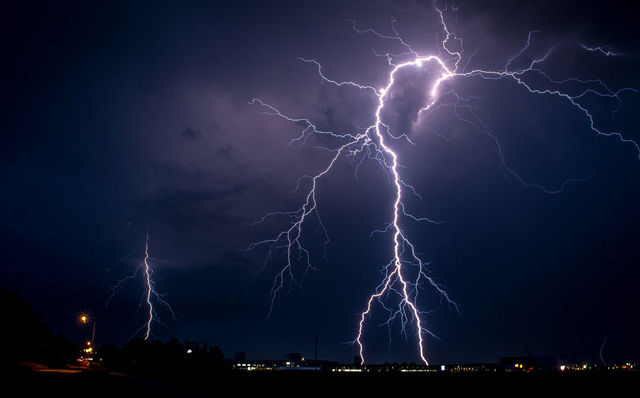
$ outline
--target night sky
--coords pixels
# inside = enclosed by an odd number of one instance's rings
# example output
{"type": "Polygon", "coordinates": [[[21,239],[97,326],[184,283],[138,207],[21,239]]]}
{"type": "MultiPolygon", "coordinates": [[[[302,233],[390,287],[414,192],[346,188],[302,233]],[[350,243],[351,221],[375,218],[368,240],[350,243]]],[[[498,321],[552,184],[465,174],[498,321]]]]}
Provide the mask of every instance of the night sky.
{"type": "MultiPolygon", "coordinates": [[[[318,208],[331,239],[323,259],[321,234],[312,223],[305,237],[316,270],[308,273],[301,287],[287,285],[268,320],[272,280],[282,265],[281,255],[264,265],[265,249],[242,253],[250,243],[272,237],[288,225],[284,218],[271,218],[261,225],[248,225],[271,211],[293,211],[303,203],[308,187],[292,193],[300,176],[319,173],[332,155],[317,147],[330,144],[326,138],[311,137],[305,144],[287,145],[304,127],[264,114],[261,106],[248,104],[256,96],[290,116],[310,118],[322,129],[346,132],[371,124],[377,99],[365,91],[323,83],[315,67],[297,60],[301,57],[319,60],[327,77],[383,87],[391,67],[373,52],[403,52],[397,42],[354,32],[350,18],[360,27],[390,34],[393,17],[401,37],[423,54],[437,52],[443,30],[431,2],[339,1],[217,2],[22,2],[2,6],[2,134],[0,144],[0,285],[19,291],[51,323],[52,329],[76,340],[82,334],[75,317],[86,310],[97,320],[96,340],[124,344],[145,323],[144,282],[140,272],[109,300],[110,287],[142,265],[146,232],[156,288],[173,307],[176,317],[158,306],[161,323],[152,325],[155,339],[177,338],[219,344],[227,357],[244,350],[250,358],[280,358],[288,351],[312,356],[315,335],[319,338],[319,357],[350,362],[357,353],[353,344],[361,311],[382,277],[380,269],[391,258],[391,235],[368,235],[390,221],[394,188],[377,162],[368,159],[354,175],[358,160],[341,159],[318,187],[318,208]]],[[[403,224],[437,280],[460,306],[460,314],[426,287],[419,300],[427,327],[441,339],[426,338],[426,353],[433,363],[496,361],[501,356],[531,354],[595,360],[606,336],[603,357],[609,362],[640,358],[639,268],[640,162],[636,146],[592,133],[583,114],[558,97],[531,95],[511,81],[458,80],[452,83],[461,95],[479,97],[473,104],[502,146],[506,163],[528,182],[558,190],[567,179],[585,179],[565,184],[562,193],[550,194],[522,185],[501,170],[495,142],[457,119],[449,106],[418,117],[416,112],[424,98],[420,77],[410,75],[386,115],[395,135],[406,132],[415,145],[400,141],[393,144],[401,159],[403,177],[424,198],[408,197],[405,203],[415,215],[444,221],[440,224],[407,222],[403,224]]],[[[500,69],[526,43],[528,31],[540,29],[522,62],[557,46],[542,69],[553,78],[604,79],[612,89],[640,86],[640,31],[637,8],[621,3],[462,1],[445,13],[450,30],[463,39],[466,55],[478,50],[468,67],[500,69]],[[579,45],[609,45],[622,56],[611,57],[584,51],[579,45]]],[[[396,322],[388,333],[383,312],[377,311],[368,324],[365,340],[369,362],[419,360],[413,329],[404,338],[396,322]]],[[[640,140],[640,93],[621,93],[622,106],[610,99],[585,99],[601,129],[623,131],[628,139],[640,140]]]]}

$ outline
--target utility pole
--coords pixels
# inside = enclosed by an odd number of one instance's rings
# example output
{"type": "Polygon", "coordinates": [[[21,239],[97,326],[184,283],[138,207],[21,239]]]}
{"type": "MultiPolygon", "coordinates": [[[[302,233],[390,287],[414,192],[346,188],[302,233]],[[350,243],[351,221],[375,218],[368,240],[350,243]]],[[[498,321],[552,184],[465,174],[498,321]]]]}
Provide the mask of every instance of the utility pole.
{"type": "Polygon", "coordinates": [[[315,336],[315,356],[314,358],[317,363],[318,357],[318,336],[315,336]]]}
{"type": "Polygon", "coordinates": [[[93,320],[93,324],[92,337],[91,342],[94,347],[95,345],[95,336],[96,322],[97,321],[93,320]]]}

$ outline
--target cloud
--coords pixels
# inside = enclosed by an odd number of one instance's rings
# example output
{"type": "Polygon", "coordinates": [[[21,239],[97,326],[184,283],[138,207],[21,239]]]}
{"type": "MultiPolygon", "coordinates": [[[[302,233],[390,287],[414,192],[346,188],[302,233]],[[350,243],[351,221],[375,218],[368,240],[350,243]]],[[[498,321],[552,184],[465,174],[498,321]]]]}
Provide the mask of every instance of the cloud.
{"type": "Polygon", "coordinates": [[[217,155],[223,158],[228,161],[232,161],[233,147],[229,144],[220,144],[218,148],[216,150],[216,155],[217,155]]]}
{"type": "Polygon", "coordinates": [[[182,136],[188,139],[195,140],[199,139],[202,135],[202,133],[201,132],[190,127],[188,127],[180,133],[181,135],[182,136]]]}
{"type": "Polygon", "coordinates": [[[177,209],[186,208],[208,202],[217,202],[222,201],[230,197],[242,194],[247,188],[243,185],[238,184],[227,188],[213,189],[203,191],[187,190],[169,190],[158,193],[158,196],[149,202],[155,207],[177,209]]]}

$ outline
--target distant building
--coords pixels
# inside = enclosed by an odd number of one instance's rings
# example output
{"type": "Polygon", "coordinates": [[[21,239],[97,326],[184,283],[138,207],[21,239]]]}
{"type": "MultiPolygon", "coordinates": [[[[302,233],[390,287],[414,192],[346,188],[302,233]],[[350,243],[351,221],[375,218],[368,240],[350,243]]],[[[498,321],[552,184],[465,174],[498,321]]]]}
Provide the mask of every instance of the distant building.
{"type": "Polygon", "coordinates": [[[539,371],[543,370],[548,371],[556,371],[558,368],[558,362],[556,357],[550,356],[527,356],[523,357],[504,357],[500,359],[500,364],[503,369],[509,371],[509,370],[518,371],[539,371]]]}
{"type": "Polygon", "coordinates": [[[284,359],[290,362],[301,362],[303,361],[303,357],[301,353],[287,353],[284,359]]]}

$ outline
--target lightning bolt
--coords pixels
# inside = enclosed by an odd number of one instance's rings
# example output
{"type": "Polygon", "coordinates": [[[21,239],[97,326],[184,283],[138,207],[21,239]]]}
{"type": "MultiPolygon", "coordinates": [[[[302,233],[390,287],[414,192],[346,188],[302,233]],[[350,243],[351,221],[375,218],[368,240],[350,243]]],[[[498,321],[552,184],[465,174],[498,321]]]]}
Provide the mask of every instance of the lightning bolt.
{"type": "Polygon", "coordinates": [[[147,318],[145,335],[144,339],[148,340],[151,334],[151,326],[153,321],[161,323],[153,307],[152,298],[153,297],[161,304],[165,306],[169,311],[174,320],[175,318],[175,314],[169,303],[164,300],[163,296],[156,291],[154,287],[154,283],[151,277],[153,272],[149,263],[149,234],[147,231],[146,237],[145,248],[144,267],[146,291],[145,298],[148,310],[148,318],[147,318]]]}
{"type": "Polygon", "coordinates": [[[597,52],[602,54],[606,56],[618,56],[622,55],[622,54],[612,51],[612,47],[610,45],[591,47],[589,47],[583,44],[582,47],[584,49],[591,52],[597,52]]]}
{"type": "MultiPolygon", "coordinates": [[[[420,358],[426,365],[425,336],[438,337],[425,327],[418,304],[419,285],[429,285],[448,303],[458,310],[458,305],[436,281],[429,276],[428,264],[419,257],[413,244],[403,229],[403,223],[409,220],[439,223],[426,217],[417,217],[406,211],[403,199],[407,192],[419,197],[414,188],[405,182],[400,172],[399,155],[389,144],[390,140],[402,139],[412,143],[406,134],[393,135],[382,115],[399,72],[410,69],[419,70],[428,67],[437,72],[427,91],[428,98],[417,113],[423,118],[435,109],[450,105],[459,120],[472,126],[476,131],[489,137],[495,145],[500,166],[506,177],[527,188],[537,189],[550,194],[562,193],[567,184],[582,181],[590,177],[571,178],[554,188],[525,181],[505,160],[500,142],[471,104],[477,97],[463,97],[457,93],[450,81],[477,78],[488,80],[508,79],[532,94],[561,98],[572,108],[584,116],[590,130],[597,135],[616,138],[623,143],[633,146],[640,157],[640,147],[637,142],[624,136],[621,131],[606,131],[597,127],[591,112],[581,100],[590,95],[613,99],[621,104],[620,94],[627,91],[638,93],[638,89],[628,87],[613,91],[603,80],[585,80],[574,78],[555,80],[540,68],[556,49],[552,47],[543,56],[536,58],[519,68],[513,66],[527,53],[532,41],[539,31],[530,31],[525,45],[507,61],[502,69],[494,70],[476,69],[466,70],[477,49],[462,66],[464,42],[450,31],[445,20],[445,10],[435,8],[442,30],[437,54],[421,54],[402,38],[397,29],[395,20],[390,21],[393,34],[382,34],[373,29],[359,29],[355,21],[351,21],[355,33],[376,35],[379,39],[394,41],[404,48],[403,52],[396,54],[374,52],[375,56],[385,57],[390,68],[385,86],[379,89],[372,86],[351,81],[338,81],[325,76],[320,63],[313,59],[298,58],[302,62],[314,65],[323,82],[340,87],[349,87],[370,93],[377,98],[377,105],[372,114],[374,120],[371,125],[354,133],[339,133],[321,130],[310,119],[292,117],[284,114],[275,107],[257,98],[251,99],[250,104],[261,106],[266,114],[304,127],[299,135],[288,143],[306,143],[310,136],[316,135],[334,139],[336,145],[321,147],[332,154],[326,166],[314,176],[305,175],[298,180],[295,190],[299,190],[303,181],[309,181],[310,185],[301,208],[291,211],[269,213],[255,222],[260,223],[271,217],[281,217],[289,220],[290,226],[273,237],[250,244],[246,250],[250,251],[263,246],[267,248],[263,268],[273,259],[275,252],[285,251],[285,262],[273,281],[268,317],[272,312],[277,298],[287,281],[299,286],[308,270],[315,269],[311,262],[310,253],[302,242],[303,228],[310,219],[315,219],[325,236],[324,247],[329,243],[329,236],[320,216],[316,195],[319,182],[327,176],[340,157],[361,158],[356,167],[356,175],[361,164],[368,159],[377,161],[390,178],[395,194],[391,207],[391,221],[384,229],[372,232],[392,233],[393,258],[383,267],[383,279],[368,299],[359,320],[355,341],[363,365],[365,361],[363,341],[367,322],[376,303],[389,314],[387,325],[399,318],[405,336],[409,325],[414,326],[420,358]],[[294,270],[299,262],[303,266],[302,278],[297,279],[294,270]],[[533,76],[547,83],[552,88],[535,86],[533,76]],[[393,307],[388,306],[388,296],[396,296],[398,304],[393,307]],[[580,86],[577,91],[570,87],[580,86]]],[[[589,47],[582,45],[585,51],[606,56],[618,55],[608,47],[589,47]]]]}
{"type": "MultiPolygon", "coordinates": [[[[144,258],[142,264],[135,269],[134,272],[117,281],[109,290],[110,293],[105,305],[107,306],[119,290],[130,280],[135,279],[142,271],[144,274],[144,280],[145,292],[140,302],[139,309],[145,302],[147,309],[147,322],[135,332],[134,336],[144,330],[144,339],[148,340],[151,335],[151,327],[153,322],[161,323],[153,305],[153,299],[165,307],[170,313],[173,319],[175,319],[175,314],[169,303],[164,299],[163,295],[158,293],[155,288],[153,278],[152,280],[153,271],[149,262],[150,257],[149,250],[149,234],[147,231],[145,242],[144,258]]],[[[119,260],[115,265],[110,268],[113,268],[129,257],[133,255],[133,251],[119,260]]]]}
{"type": "Polygon", "coordinates": [[[601,361],[601,362],[606,368],[607,364],[606,361],[604,359],[603,354],[604,348],[606,344],[607,340],[606,336],[603,332],[603,341],[600,347],[599,352],[599,357],[601,361]]]}
{"type": "Polygon", "coordinates": [[[146,236],[145,253],[144,264],[145,268],[146,296],[146,302],[148,306],[148,318],[146,326],[146,331],[144,339],[146,340],[149,338],[151,331],[151,324],[153,320],[154,313],[153,306],[151,302],[151,294],[156,292],[153,289],[153,284],[151,278],[151,270],[148,262],[149,256],[149,244],[148,246],[149,238],[148,232],[146,236]]]}

